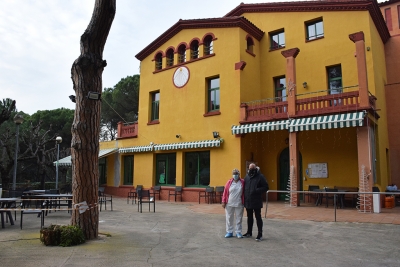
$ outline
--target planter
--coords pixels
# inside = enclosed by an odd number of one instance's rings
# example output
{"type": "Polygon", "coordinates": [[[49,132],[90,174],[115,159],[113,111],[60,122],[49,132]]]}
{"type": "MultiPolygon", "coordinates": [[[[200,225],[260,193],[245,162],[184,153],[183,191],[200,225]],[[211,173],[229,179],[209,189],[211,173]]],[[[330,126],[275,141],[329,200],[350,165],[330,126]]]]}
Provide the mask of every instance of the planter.
{"type": "Polygon", "coordinates": [[[385,197],[385,208],[394,208],[395,206],[395,198],[393,197],[385,197]]]}
{"type": "Polygon", "coordinates": [[[51,226],[48,228],[44,228],[40,230],[40,240],[44,245],[49,246],[59,246],[60,244],[61,236],[61,232],[59,227],[55,226],[51,226]]]}

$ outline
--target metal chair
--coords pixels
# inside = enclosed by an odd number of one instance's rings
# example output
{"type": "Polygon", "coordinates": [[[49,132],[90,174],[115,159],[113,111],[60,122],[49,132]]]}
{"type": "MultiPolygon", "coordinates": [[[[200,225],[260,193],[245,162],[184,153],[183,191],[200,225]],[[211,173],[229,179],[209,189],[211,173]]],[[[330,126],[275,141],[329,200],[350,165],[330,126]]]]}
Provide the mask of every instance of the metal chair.
{"type": "Polygon", "coordinates": [[[112,195],[106,195],[104,192],[104,187],[99,187],[99,201],[98,201],[100,205],[100,212],[102,208],[102,206],[103,202],[105,206],[105,210],[107,210],[107,202],[110,202],[111,206],[111,211],[113,211],[112,202],[112,195]]]}
{"type": "MultiPolygon", "coordinates": [[[[304,193],[304,201],[305,203],[305,199],[306,195],[309,203],[310,202],[310,198],[311,196],[311,200],[313,198],[317,198],[317,194],[313,193],[304,193]]],[[[320,189],[319,185],[309,185],[308,188],[308,190],[306,191],[311,192],[315,190],[313,189],[320,189]]]]}
{"type": "Polygon", "coordinates": [[[143,186],[144,185],[137,185],[135,189],[131,189],[129,193],[128,191],[127,205],[128,204],[130,199],[132,200],[132,206],[134,201],[136,205],[136,200],[138,196],[138,194],[137,194],[139,190],[142,190],[143,186]]]}
{"type": "Polygon", "coordinates": [[[149,205],[149,213],[150,211],[151,204],[153,204],[153,212],[155,212],[155,198],[150,191],[151,190],[138,190],[138,212],[140,209],[140,213],[142,213],[142,204],[144,203],[148,203],[149,205]]]}
{"type": "Polygon", "coordinates": [[[169,190],[168,201],[170,201],[170,196],[174,196],[175,200],[176,203],[176,197],[179,196],[181,200],[182,203],[182,186],[176,186],[174,190],[169,190]]]}
{"type": "Polygon", "coordinates": [[[200,191],[199,194],[199,205],[200,203],[201,198],[204,198],[206,203],[210,204],[214,202],[215,200],[215,194],[214,187],[206,187],[204,191],[200,191]]]}
{"type": "Polygon", "coordinates": [[[222,201],[222,197],[224,190],[224,186],[216,186],[215,191],[215,202],[218,203],[217,200],[217,198],[219,198],[219,202],[221,205],[222,201]]]}
{"type": "Polygon", "coordinates": [[[46,205],[46,203],[41,204],[40,208],[32,209],[30,209],[24,210],[29,207],[30,200],[24,200],[24,198],[29,198],[29,196],[25,197],[26,196],[22,196],[21,202],[20,204],[21,208],[20,223],[20,227],[22,230],[23,220],[23,215],[26,214],[35,214],[38,216],[36,217],[41,217],[41,228],[45,227],[44,226],[44,221],[45,213],[44,208],[46,205]]]}
{"type": "Polygon", "coordinates": [[[160,196],[161,186],[154,186],[152,190],[152,194],[153,194],[155,198],[155,195],[158,195],[158,199],[160,200],[160,196]]]}

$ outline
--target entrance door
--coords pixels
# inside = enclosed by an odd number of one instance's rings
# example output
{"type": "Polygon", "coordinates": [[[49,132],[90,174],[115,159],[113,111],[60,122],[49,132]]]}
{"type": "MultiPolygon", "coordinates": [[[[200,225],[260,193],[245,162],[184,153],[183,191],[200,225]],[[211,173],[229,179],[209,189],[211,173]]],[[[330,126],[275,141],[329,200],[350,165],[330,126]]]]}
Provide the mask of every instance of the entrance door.
{"type": "MultiPolygon", "coordinates": [[[[279,159],[279,186],[278,190],[288,190],[288,185],[290,173],[290,164],[289,153],[289,149],[287,146],[281,153],[279,159]]],[[[299,154],[299,165],[300,171],[299,169],[300,181],[300,188],[304,187],[303,186],[302,171],[302,157],[300,153],[299,154]]],[[[278,200],[285,200],[286,196],[286,193],[278,193],[278,200]]],[[[300,200],[303,196],[303,194],[300,194],[300,200]]]]}

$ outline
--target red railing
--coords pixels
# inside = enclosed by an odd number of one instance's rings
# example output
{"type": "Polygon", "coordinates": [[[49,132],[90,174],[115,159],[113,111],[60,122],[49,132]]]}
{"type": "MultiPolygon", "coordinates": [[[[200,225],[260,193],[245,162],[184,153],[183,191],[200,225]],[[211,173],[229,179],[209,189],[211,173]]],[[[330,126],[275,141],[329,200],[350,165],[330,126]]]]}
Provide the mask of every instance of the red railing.
{"type": "Polygon", "coordinates": [[[296,100],[296,116],[312,115],[321,114],[335,113],[339,112],[355,110],[359,108],[359,91],[352,91],[350,92],[342,93],[322,96],[300,99],[296,100]]]}
{"type": "Polygon", "coordinates": [[[132,124],[126,125],[125,125],[121,122],[119,122],[118,125],[118,135],[117,139],[128,138],[137,137],[138,133],[138,126],[137,122],[132,124]]]}
{"type": "Polygon", "coordinates": [[[262,101],[253,101],[255,102],[245,103],[241,104],[241,108],[245,110],[244,118],[241,120],[248,122],[264,120],[273,120],[278,119],[287,118],[287,101],[277,102],[273,103],[269,103],[262,101]]]}
{"type": "MultiPolygon", "coordinates": [[[[299,117],[312,116],[326,114],[331,114],[356,111],[362,109],[375,109],[376,96],[370,95],[369,98],[369,107],[361,107],[359,95],[359,91],[352,91],[343,93],[326,95],[326,91],[320,91],[311,94],[317,94],[324,93],[325,95],[323,95],[305,98],[305,94],[301,95],[297,95],[296,106],[296,115],[290,117],[299,117]]],[[[241,104],[241,123],[258,122],[275,120],[287,118],[288,105],[287,101],[277,102],[273,102],[275,99],[268,99],[266,100],[261,100],[244,103],[241,104]]]]}

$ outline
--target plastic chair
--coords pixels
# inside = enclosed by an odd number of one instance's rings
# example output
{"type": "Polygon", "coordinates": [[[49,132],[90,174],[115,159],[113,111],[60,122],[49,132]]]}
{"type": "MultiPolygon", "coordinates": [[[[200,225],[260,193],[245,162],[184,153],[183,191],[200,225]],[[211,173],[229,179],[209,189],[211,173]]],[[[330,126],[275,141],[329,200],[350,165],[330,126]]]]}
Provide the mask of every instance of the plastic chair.
{"type": "Polygon", "coordinates": [[[153,212],[155,212],[155,197],[151,195],[153,194],[149,192],[151,191],[149,190],[138,190],[138,212],[140,209],[140,213],[142,213],[142,204],[144,203],[148,203],[149,205],[149,213],[150,211],[151,204],[153,204],[153,212]]]}
{"type": "MultiPolygon", "coordinates": [[[[325,194],[326,196],[325,195],[326,203],[326,207],[328,207],[329,201],[329,200],[333,200],[333,204],[337,206],[338,196],[338,194],[325,194]],[[334,202],[336,199],[336,203],[334,202]]],[[[338,189],[326,188],[325,191],[328,192],[338,192],[338,189]]]]}
{"type": "Polygon", "coordinates": [[[201,198],[204,198],[206,203],[210,204],[214,202],[215,200],[215,194],[214,187],[206,187],[204,191],[200,191],[199,194],[199,205],[200,203],[201,198]]]}
{"type": "Polygon", "coordinates": [[[175,200],[176,203],[176,197],[179,196],[181,200],[182,203],[182,186],[176,186],[174,190],[169,190],[168,201],[170,201],[170,196],[174,196],[175,200]]]}

